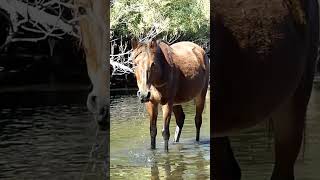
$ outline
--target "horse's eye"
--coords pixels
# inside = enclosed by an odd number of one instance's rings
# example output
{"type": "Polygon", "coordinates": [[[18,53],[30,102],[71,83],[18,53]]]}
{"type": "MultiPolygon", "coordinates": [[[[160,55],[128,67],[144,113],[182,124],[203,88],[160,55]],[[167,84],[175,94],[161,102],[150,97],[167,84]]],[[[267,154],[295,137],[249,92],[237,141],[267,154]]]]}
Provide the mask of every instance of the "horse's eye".
{"type": "Polygon", "coordinates": [[[150,67],[153,68],[154,68],[155,64],[156,63],[152,62],[150,67]]]}
{"type": "Polygon", "coordinates": [[[78,9],[80,15],[85,15],[86,13],[86,9],[84,7],[80,6],[78,9]]]}
{"type": "Polygon", "coordinates": [[[137,67],[137,63],[133,63],[133,69],[137,67]]]}

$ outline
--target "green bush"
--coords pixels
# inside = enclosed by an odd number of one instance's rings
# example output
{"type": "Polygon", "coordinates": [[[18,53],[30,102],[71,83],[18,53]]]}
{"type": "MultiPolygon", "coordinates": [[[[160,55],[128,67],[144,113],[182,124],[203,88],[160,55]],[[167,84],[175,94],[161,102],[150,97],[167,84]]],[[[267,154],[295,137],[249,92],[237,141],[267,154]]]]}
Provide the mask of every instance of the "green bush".
{"type": "Polygon", "coordinates": [[[168,36],[169,37],[180,35],[180,40],[187,40],[192,41],[202,39],[209,40],[209,21],[210,17],[209,13],[209,0],[116,0],[111,7],[111,31],[114,38],[122,36],[123,37],[141,37],[146,36],[149,31],[153,28],[158,32],[160,37],[168,36]]]}

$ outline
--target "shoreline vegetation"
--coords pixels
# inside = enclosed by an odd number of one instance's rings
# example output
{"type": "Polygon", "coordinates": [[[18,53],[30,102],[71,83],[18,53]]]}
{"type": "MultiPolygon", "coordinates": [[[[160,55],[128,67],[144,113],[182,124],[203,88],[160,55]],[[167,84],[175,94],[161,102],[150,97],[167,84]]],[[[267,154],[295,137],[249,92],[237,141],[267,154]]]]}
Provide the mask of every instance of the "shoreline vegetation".
{"type": "MultiPolygon", "coordinates": [[[[33,85],[27,85],[13,86],[1,87],[0,92],[0,94],[5,93],[11,93],[24,92],[22,93],[29,92],[55,92],[78,92],[89,91],[90,87],[89,85],[81,84],[59,84],[55,85],[43,84],[37,84],[33,85]]],[[[110,92],[123,91],[135,91],[139,89],[134,87],[124,88],[125,87],[121,88],[112,88],[111,87],[110,92]]]]}
{"type": "MultiPolygon", "coordinates": [[[[41,84],[35,84],[21,85],[17,85],[1,86],[0,89],[0,94],[7,93],[29,92],[42,92],[46,93],[46,92],[50,93],[51,92],[78,92],[89,91],[90,87],[90,85],[81,83],[76,84],[74,83],[63,83],[47,84],[43,83],[41,84]]],[[[112,87],[110,88],[110,92],[130,91],[134,91],[138,90],[138,88],[133,86],[134,87],[128,87],[122,86],[124,87],[112,87]]],[[[320,74],[319,74],[314,77],[314,84],[316,87],[320,86],[320,74]]]]}

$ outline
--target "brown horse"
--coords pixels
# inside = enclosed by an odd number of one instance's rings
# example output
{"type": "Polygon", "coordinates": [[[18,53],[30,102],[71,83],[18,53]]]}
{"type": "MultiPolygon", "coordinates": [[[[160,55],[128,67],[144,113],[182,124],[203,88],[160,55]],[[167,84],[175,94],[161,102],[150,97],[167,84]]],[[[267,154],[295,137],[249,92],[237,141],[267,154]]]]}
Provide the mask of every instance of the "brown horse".
{"type": "Polygon", "coordinates": [[[134,66],[134,70],[136,77],[139,90],[137,94],[142,103],[146,103],[146,108],[150,117],[151,148],[155,150],[156,144],[158,104],[162,104],[163,118],[163,126],[162,133],[165,143],[165,150],[168,151],[168,141],[170,136],[169,125],[172,111],[174,113],[177,123],[174,140],[177,143],[179,140],[185,117],[181,104],[194,99],[196,106],[195,124],[196,126],[196,140],[199,141],[200,128],[202,123],[202,114],[205,103],[205,98],[208,86],[209,74],[209,61],[203,49],[197,45],[191,42],[182,42],[176,43],[170,46],[166,43],[162,41],[157,41],[153,39],[149,42],[137,42],[137,40],[132,40],[132,44],[133,50],[132,54],[134,66]]]}
{"type": "Polygon", "coordinates": [[[109,24],[107,21],[109,14],[109,1],[99,0],[76,0],[74,1],[76,9],[75,10],[76,16],[80,16],[79,22],[81,35],[81,40],[85,51],[87,68],[88,74],[92,84],[92,90],[88,96],[87,101],[87,105],[88,109],[92,112],[101,129],[106,129],[109,125],[109,101],[110,97],[109,84],[109,62],[106,60],[109,56],[109,42],[108,44],[109,31],[107,31],[109,24]]]}
{"type": "Polygon", "coordinates": [[[213,124],[212,132],[213,140],[213,177],[218,180],[233,180],[240,179],[241,174],[232,152],[227,135],[249,127],[268,119],[273,125],[275,136],[275,164],[271,180],[294,180],[294,164],[299,152],[304,133],[306,111],[312,88],[319,35],[319,23],[318,4],[317,0],[235,0],[217,0],[211,3],[213,26],[214,57],[212,86],[213,98],[212,112],[213,124]]]}

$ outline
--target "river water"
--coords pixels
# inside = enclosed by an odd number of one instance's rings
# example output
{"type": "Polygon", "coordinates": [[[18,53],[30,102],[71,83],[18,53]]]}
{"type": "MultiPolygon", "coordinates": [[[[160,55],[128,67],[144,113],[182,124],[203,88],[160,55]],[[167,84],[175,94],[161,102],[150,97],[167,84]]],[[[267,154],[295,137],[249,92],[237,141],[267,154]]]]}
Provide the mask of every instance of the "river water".
{"type": "Polygon", "coordinates": [[[102,179],[105,177],[104,152],[106,147],[103,142],[105,136],[102,132],[96,131],[96,124],[87,110],[85,104],[87,92],[39,93],[23,93],[10,93],[1,95],[0,124],[0,179],[57,179],[61,180],[80,179],[102,179]]]}
{"type": "MultiPolygon", "coordinates": [[[[105,174],[104,133],[96,131],[96,125],[86,108],[85,103],[87,92],[39,93],[24,93],[1,94],[0,109],[0,179],[103,179],[105,174]]],[[[172,143],[175,125],[174,115],[171,121],[171,142],[169,146],[169,153],[165,153],[163,149],[163,140],[161,135],[162,123],[161,112],[158,118],[157,150],[150,151],[149,122],[144,106],[136,99],[135,92],[123,93],[116,92],[111,99],[111,141],[110,174],[112,179],[162,179],[209,179],[210,174],[209,115],[209,96],[207,96],[207,103],[203,117],[203,124],[201,130],[200,144],[195,142],[194,110],[194,103],[189,103],[184,106],[186,117],[184,129],[182,130],[181,141],[177,144],[172,143]]],[[[272,139],[268,136],[266,122],[255,127],[244,131],[237,135],[231,137],[234,152],[241,166],[243,180],[262,180],[269,179],[273,165],[273,146],[272,139]]],[[[319,166],[320,162],[320,85],[314,87],[308,111],[305,151],[304,155],[300,153],[296,165],[296,180],[318,180],[320,176],[319,166]]]]}
{"type": "Polygon", "coordinates": [[[135,179],[139,180],[148,179],[210,179],[210,131],[209,110],[210,108],[209,95],[207,95],[206,106],[204,111],[199,144],[195,140],[195,133],[196,131],[194,122],[195,108],[193,102],[188,103],[183,106],[186,117],[179,144],[172,143],[175,129],[175,119],[172,115],[170,126],[170,134],[169,153],[164,152],[164,148],[163,139],[161,134],[162,124],[162,112],[160,107],[157,125],[158,130],[157,141],[157,150],[150,150],[149,120],[144,105],[140,103],[134,92],[128,95],[115,95],[111,97],[111,132],[110,136],[111,140],[110,149],[110,153],[111,179],[135,179]]]}

